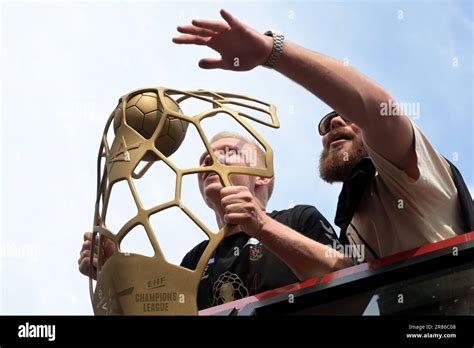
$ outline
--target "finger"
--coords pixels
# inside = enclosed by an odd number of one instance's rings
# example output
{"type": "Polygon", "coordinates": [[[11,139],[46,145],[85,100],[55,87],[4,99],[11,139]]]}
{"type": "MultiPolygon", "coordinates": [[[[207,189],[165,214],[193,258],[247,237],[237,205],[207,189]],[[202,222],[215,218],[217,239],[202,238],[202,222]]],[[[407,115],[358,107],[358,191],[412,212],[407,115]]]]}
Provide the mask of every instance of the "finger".
{"type": "MultiPolygon", "coordinates": [[[[86,257],[90,257],[90,250],[83,250],[80,255],[82,259],[86,257]]],[[[96,254],[95,255],[96,257],[96,254]]]]}
{"type": "Polygon", "coordinates": [[[230,27],[239,27],[244,26],[242,22],[241,22],[236,18],[230,14],[230,13],[223,9],[221,9],[220,13],[223,19],[228,23],[230,27]]]}
{"type": "Polygon", "coordinates": [[[115,251],[115,244],[109,239],[105,239],[103,247],[104,251],[104,255],[105,259],[107,259],[113,255],[115,251]]]}
{"type": "Polygon", "coordinates": [[[232,204],[239,203],[246,203],[247,201],[243,199],[243,198],[236,194],[232,194],[222,198],[221,201],[222,206],[226,207],[232,204]]]}
{"type": "Polygon", "coordinates": [[[183,26],[178,26],[177,29],[180,33],[187,34],[196,35],[205,37],[209,37],[214,35],[217,33],[215,32],[207,29],[201,28],[191,25],[187,25],[183,26]]]}
{"type": "MultiPolygon", "coordinates": [[[[86,251],[85,250],[82,254],[81,252],[80,265],[82,262],[82,260],[87,260],[88,265],[87,267],[89,267],[91,258],[90,256],[90,252],[86,251]]],[[[94,253],[93,257],[92,258],[94,267],[97,268],[98,264],[98,255],[94,253]]],[[[89,268],[87,268],[87,272],[89,272],[88,269],[89,268]]]]}
{"type": "MultiPolygon", "coordinates": [[[[87,258],[82,259],[80,264],[79,267],[80,272],[88,276],[90,271],[90,258],[87,257],[87,258]]],[[[95,275],[97,271],[97,265],[98,267],[97,259],[94,259],[93,264],[93,274],[95,275]]]]}
{"type": "Polygon", "coordinates": [[[247,211],[242,201],[237,203],[234,203],[230,204],[225,207],[225,212],[227,215],[232,214],[237,214],[246,213],[247,211]]]}
{"type": "MultiPolygon", "coordinates": [[[[94,255],[93,259],[92,257],[93,264],[93,268],[96,270],[98,266],[98,259],[96,255],[94,255]]],[[[90,262],[91,258],[87,258],[89,260],[89,264],[90,266],[90,262]]]]}
{"type": "MultiPolygon", "coordinates": [[[[82,247],[81,252],[84,250],[90,250],[92,242],[88,240],[84,242],[82,247]]],[[[94,252],[96,252],[97,253],[99,248],[98,241],[98,239],[96,239],[96,242],[94,248],[94,252]]]]}
{"type": "Polygon", "coordinates": [[[221,198],[228,196],[232,194],[236,194],[242,192],[246,189],[248,190],[249,189],[244,186],[227,186],[229,187],[224,187],[220,190],[221,198]]]}
{"type": "Polygon", "coordinates": [[[177,44],[191,44],[202,45],[206,45],[210,38],[205,38],[200,36],[194,35],[184,34],[186,35],[181,35],[172,39],[173,42],[177,44]]]}
{"type": "Polygon", "coordinates": [[[217,21],[206,20],[196,19],[197,20],[192,20],[192,25],[193,25],[197,27],[206,29],[211,30],[218,33],[226,30],[230,28],[229,27],[225,22],[217,21]]]}
{"type": "Polygon", "coordinates": [[[236,225],[246,222],[250,217],[248,213],[232,213],[230,214],[225,214],[224,217],[224,221],[229,224],[236,225]]]}
{"type": "MultiPolygon", "coordinates": [[[[90,250],[85,250],[83,251],[82,251],[80,255],[82,259],[83,258],[88,257],[89,259],[90,255],[90,250]]],[[[96,252],[94,252],[94,259],[97,259],[98,257],[98,253],[96,252]]]]}
{"type": "Polygon", "coordinates": [[[89,261],[85,259],[80,259],[79,266],[79,270],[82,274],[87,275],[88,275],[88,273],[87,271],[89,267],[89,261]]]}
{"type": "MultiPolygon", "coordinates": [[[[84,235],[84,240],[85,244],[87,242],[91,243],[92,241],[93,233],[91,232],[86,232],[84,235]]],[[[99,236],[96,236],[95,241],[96,244],[98,244],[99,236]]]]}
{"type": "Polygon", "coordinates": [[[91,243],[93,243],[89,240],[88,240],[84,242],[81,249],[81,252],[85,250],[89,250],[91,246],[91,243]]]}
{"type": "Polygon", "coordinates": [[[225,62],[221,59],[223,58],[204,58],[199,61],[199,67],[203,68],[204,69],[215,69],[219,68],[224,69],[226,66],[225,62]]]}

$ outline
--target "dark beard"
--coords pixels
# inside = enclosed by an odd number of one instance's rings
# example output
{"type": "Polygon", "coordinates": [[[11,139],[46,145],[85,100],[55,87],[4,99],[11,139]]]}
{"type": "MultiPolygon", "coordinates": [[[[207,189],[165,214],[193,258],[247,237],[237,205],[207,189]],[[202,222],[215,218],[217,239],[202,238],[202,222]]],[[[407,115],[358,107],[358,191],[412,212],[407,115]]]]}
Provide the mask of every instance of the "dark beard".
{"type": "Polygon", "coordinates": [[[362,142],[356,139],[352,139],[353,142],[352,147],[348,152],[334,151],[328,151],[324,147],[320,157],[320,166],[319,164],[320,177],[325,181],[329,183],[339,182],[343,182],[354,165],[358,163],[361,159],[368,156],[362,142]]]}

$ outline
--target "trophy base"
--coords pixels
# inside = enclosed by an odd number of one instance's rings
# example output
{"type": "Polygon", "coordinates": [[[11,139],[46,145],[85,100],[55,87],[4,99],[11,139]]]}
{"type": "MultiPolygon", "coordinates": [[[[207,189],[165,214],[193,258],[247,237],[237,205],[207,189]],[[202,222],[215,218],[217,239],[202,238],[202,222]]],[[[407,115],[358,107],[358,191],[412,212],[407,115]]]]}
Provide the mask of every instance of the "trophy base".
{"type": "Polygon", "coordinates": [[[195,271],[158,261],[155,257],[147,257],[141,255],[116,253],[103,266],[98,275],[96,287],[93,298],[93,308],[95,315],[198,315],[196,296],[200,277],[195,271]],[[161,264],[158,270],[157,264],[161,264]]]}

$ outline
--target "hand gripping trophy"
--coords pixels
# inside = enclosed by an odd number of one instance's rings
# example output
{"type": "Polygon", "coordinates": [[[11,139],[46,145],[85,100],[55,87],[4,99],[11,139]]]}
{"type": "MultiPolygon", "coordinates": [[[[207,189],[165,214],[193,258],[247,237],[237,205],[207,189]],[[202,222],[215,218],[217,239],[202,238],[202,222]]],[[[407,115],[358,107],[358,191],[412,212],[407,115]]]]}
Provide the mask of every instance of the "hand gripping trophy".
{"type": "Polygon", "coordinates": [[[89,277],[90,292],[94,313],[98,315],[145,315],[143,304],[136,299],[145,297],[155,306],[163,309],[152,313],[156,315],[197,315],[197,292],[202,273],[210,257],[231,226],[226,225],[216,233],[212,233],[209,229],[181,200],[181,183],[184,175],[211,171],[217,174],[224,186],[230,186],[230,174],[243,174],[273,177],[273,153],[271,147],[256,131],[247,120],[251,120],[273,128],[279,128],[279,122],[273,105],[248,97],[229,93],[213,92],[204,90],[182,91],[160,87],[137,90],[123,96],[107,121],[100,145],[98,156],[97,192],[95,207],[93,232],[91,248],[95,245],[95,240],[99,239],[97,282],[93,282],[93,261],[90,266],[89,277]],[[168,263],[160,247],[160,229],[154,231],[149,221],[150,216],[171,207],[178,207],[209,237],[209,242],[197,265],[196,270],[192,270],[168,263]],[[257,139],[266,152],[266,166],[261,168],[225,165],[219,162],[212,150],[208,139],[201,126],[201,120],[219,116],[219,114],[228,114],[257,139]],[[143,206],[132,179],[139,180],[156,161],[168,166],[176,173],[177,179],[174,199],[147,209],[143,206]],[[168,158],[179,148],[185,137],[187,127],[191,123],[195,126],[212,160],[212,166],[180,169],[168,158]],[[107,228],[106,217],[112,186],[121,180],[127,183],[139,212],[124,224],[117,232],[107,228]],[[131,253],[122,252],[120,248],[121,241],[137,225],[143,226],[154,252],[152,257],[131,253]],[[193,97],[208,103],[209,108],[193,116],[186,115],[181,111],[180,103],[193,97]],[[115,253],[104,263],[103,242],[106,237],[115,244],[115,253]],[[269,116],[265,122],[251,115],[253,110],[269,116]],[[108,144],[107,135],[111,126],[116,133],[112,144],[108,144]],[[149,282],[158,279],[162,280],[159,289],[147,286],[149,282]],[[138,165],[144,160],[146,164],[137,171],[138,165]]]}

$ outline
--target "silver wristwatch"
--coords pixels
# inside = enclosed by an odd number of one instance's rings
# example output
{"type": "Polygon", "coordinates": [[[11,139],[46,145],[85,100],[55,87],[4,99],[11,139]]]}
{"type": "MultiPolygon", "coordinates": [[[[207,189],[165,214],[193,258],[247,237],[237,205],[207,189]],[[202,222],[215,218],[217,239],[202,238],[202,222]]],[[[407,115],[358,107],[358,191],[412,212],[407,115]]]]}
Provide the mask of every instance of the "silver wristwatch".
{"type": "Polygon", "coordinates": [[[281,55],[283,51],[284,37],[285,38],[283,33],[277,31],[269,30],[263,34],[269,36],[273,37],[273,48],[271,54],[267,60],[263,65],[265,67],[270,68],[274,68],[275,65],[281,56],[281,55]]]}

